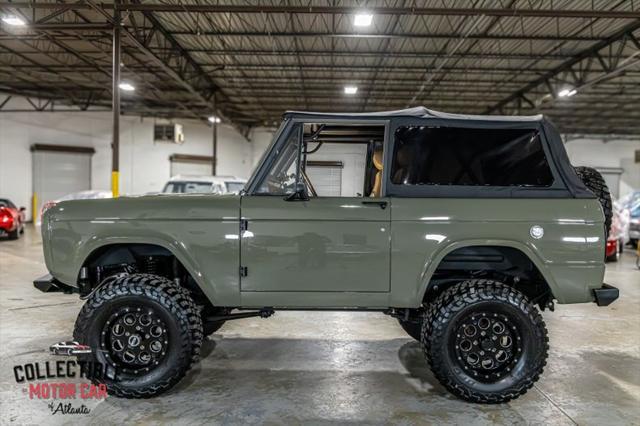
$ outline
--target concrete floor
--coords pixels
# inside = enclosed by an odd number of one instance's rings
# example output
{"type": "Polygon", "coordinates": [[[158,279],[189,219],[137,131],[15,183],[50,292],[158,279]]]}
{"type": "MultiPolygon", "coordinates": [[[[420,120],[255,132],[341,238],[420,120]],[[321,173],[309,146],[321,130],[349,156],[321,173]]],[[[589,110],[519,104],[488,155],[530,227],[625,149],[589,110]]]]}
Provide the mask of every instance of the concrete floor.
{"type": "Polygon", "coordinates": [[[110,397],[104,401],[85,403],[92,411],[86,415],[51,415],[45,401],[30,400],[13,378],[13,365],[56,359],[47,353],[49,344],[70,338],[75,317],[82,304],[76,295],[46,294],[36,291],[30,282],[45,272],[38,233],[29,226],[24,237],[17,241],[0,240],[0,423],[5,424],[40,424],[85,423],[98,424],[149,423],[300,424],[304,423],[425,424],[640,424],[640,271],[635,268],[635,256],[627,250],[620,263],[607,265],[606,281],[621,288],[622,298],[609,307],[599,308],[591,304],[556,307],[556,312],[544,314],[550,333],[551,349],[547,367],[540,381],[524,396],[510,403],[496,406],[474,405],[455,399],[436,382],[425,363],[418,343],[408,338],[393,319],[377,313],[337,313],[279,312],[270,319],[249,319],[229,322],[204,345],[202,362],[172,392],[151,400],[127,400],[110,397]]]}

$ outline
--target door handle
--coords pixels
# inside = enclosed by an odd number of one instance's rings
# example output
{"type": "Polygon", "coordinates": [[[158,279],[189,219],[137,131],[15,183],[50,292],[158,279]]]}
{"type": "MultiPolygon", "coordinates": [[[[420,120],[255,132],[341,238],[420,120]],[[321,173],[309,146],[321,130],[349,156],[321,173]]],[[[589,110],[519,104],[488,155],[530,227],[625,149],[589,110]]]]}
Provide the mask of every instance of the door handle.
{"type": "Polygon", "coordinates": [[[386,209],[388,203],[386,202],[388,201],[362,201],[362,204],[366,206],[371,205],[377,205],[382,209],[386,209]]]}

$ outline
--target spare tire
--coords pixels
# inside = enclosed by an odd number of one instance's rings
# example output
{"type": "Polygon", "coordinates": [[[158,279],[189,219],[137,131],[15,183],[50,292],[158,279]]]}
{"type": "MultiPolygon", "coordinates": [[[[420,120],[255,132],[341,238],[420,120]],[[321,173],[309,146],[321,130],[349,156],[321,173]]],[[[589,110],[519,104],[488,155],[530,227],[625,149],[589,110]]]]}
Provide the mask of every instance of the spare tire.
{"type": "Polygon", "coordinates": [[[605,234],[608,238],[612,221],[612,217],[613,213],[612,208],[612,201],[610,193],[605,181],[601,174],[596,169],[589,167],[581,166],[579,167],[575,167],[575,171],[587,188],[598,198],[603,210],[605,218],[605,234]]]}

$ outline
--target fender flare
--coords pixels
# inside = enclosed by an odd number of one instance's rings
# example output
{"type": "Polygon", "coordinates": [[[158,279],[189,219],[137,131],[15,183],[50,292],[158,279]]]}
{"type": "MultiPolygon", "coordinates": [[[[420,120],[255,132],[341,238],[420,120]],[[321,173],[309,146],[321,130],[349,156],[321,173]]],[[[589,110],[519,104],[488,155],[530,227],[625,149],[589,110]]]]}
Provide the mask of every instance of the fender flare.
{"type": "Polygon", "coordinates": [[[419,281],[420,285],[418,293],[419,300],[423,301],[429,286],[433,275],[441,263],[445,256],[457,249],[468,247],[481,246],[508,247],[516,249],[523,253],[537,268],[547,283],[553,294],[557,294],[557,284],[553,278],[545,263],[529,245],[518,241],[498,239],[470,239],[468,240],[460,240],[449,243],[426,259],[419,281]]]}
{"type": "Polygon", "coordinates": [[[115,237],[111,236],[107,238],[93,238],[81,247],[77,252],[79,254],[75,261],[74,269],[78,275],[82,267],[90,257],[94,255],[97,251],[108,246],[141,244],[148,245],[154,245],[165,249],[174,256],[184,267],[211,303],[216,299],[216,292],[214,286],[208,285],[204,279],[204,275],[200,267],[191,260],[187,253],[185,248],[164,239],[155,237],[149,237],[144,239],[118,236],[115,237]]]}

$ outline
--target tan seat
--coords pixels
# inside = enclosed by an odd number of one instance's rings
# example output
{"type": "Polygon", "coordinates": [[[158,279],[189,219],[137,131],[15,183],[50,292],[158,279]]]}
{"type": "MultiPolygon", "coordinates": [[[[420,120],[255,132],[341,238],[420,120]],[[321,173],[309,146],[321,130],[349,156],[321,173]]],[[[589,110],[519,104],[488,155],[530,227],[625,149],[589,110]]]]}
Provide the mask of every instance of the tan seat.
{"type": "Polygon", "coordinates": [[[369,197],[381,197],[382,180],[383,160],[383,150],[376,150],[373,155],[373,165],[377,170],[372,191],[369,197]]]}

